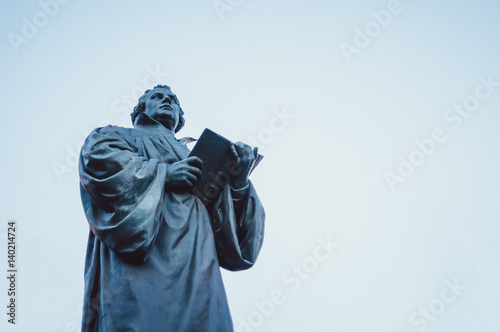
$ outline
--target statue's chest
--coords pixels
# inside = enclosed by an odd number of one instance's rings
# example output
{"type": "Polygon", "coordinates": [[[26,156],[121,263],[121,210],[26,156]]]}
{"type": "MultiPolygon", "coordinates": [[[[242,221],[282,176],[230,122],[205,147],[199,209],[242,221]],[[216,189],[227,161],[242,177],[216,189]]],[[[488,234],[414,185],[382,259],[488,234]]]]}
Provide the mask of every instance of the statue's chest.
{"type": "Polygon", "coordinates": [[[175,140],[169,139],[160,135],[158,136],[140,136],[136,137],[136,145],[138,148],[138,154],[148,159],[157,159],[161,162],[170,164],[177,161],[187,158],[189,154],[189,149],[175,140]]]}

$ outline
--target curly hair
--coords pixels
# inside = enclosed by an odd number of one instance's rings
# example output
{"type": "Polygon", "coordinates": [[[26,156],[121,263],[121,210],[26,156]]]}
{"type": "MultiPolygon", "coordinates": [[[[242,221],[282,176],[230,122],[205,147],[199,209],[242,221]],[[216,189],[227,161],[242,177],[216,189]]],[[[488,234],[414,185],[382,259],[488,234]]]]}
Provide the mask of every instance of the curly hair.
{"type": "MultiPolygon", "coordinates": [[[[145,104],[146,100],[150,93],[152,91],[157,88],[162,88],[167,89],[171,91],[170,87],[166,85],[162,85],[158,84],[152,89],[150,89],[146,90],[144,94],[138,99],[138,103],[134,108],[132,113],[131,114],[131,119],[133,124],[134,124],[136,119],[139,115],[145,111],[145,104]]],[[[177,98],[174,93],[175,99],[176,101],[179,106],[180,110],[179,117],[179,121],[177,126],[175,129],[175,133],[176,133],[182,129],[185,123],[185,120],[183,116],[184,112],[180,106],[179,102],[177,98]]]]}

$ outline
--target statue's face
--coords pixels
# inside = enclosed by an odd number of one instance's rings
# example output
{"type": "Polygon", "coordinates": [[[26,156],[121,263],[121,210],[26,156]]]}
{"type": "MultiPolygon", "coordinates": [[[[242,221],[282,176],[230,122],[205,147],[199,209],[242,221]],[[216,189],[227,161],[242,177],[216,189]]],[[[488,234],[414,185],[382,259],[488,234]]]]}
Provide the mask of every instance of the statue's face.
{"type": "Polygon", "coordinates": [[[149,94],[146,100],[144,113],[159,122],[168,129],[175,130],[179,122],[180,114],[180,107],[177,99],[173,93],[169,89],[161,88],[154,88],[149,94]]]}

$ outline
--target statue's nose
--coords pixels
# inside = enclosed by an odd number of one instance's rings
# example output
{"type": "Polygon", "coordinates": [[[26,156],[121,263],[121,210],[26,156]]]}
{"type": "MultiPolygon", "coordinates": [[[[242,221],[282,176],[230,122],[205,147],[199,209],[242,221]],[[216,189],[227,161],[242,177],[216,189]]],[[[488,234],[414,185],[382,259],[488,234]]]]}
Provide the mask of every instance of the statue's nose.
{"type": "Polygon", "coordinates": [[[168,104],[166,103],[171,104],[170,98],[168,97],[166,97],[162,102],[162,104],[168,104]]]}

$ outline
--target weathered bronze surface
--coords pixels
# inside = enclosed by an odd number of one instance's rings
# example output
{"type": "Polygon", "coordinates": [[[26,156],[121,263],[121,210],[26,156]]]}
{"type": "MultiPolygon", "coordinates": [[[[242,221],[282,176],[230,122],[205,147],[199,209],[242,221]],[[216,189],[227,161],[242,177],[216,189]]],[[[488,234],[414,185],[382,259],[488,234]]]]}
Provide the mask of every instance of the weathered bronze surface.
{"type": "Polygon", "coordinates": [[[190,191],[200,178],[202,163],[198,157],[188,157],[190,150],[175,135],[184,125],[183,112],[176,97],[167,86],[156,86],[141,97],[132,114],[133,128],[110,126],[95,129],[88,137],[81,150],[79,169],[81,197],[84,209],[90,228],[85,267],[85,288],[82,331],[234,331],[219,267],[231,270],[245,270],[253,265],[262,246],[265,214],[262,205],[248,176],[256,154],[247,144],[234,143],[234,156],[242,171],[235,175],[212,204],[207,207],[190,191]]]}

